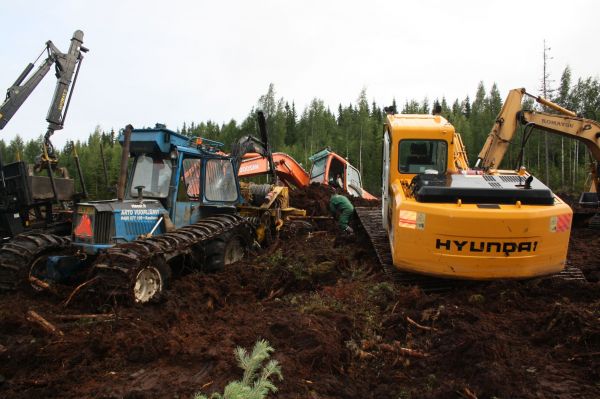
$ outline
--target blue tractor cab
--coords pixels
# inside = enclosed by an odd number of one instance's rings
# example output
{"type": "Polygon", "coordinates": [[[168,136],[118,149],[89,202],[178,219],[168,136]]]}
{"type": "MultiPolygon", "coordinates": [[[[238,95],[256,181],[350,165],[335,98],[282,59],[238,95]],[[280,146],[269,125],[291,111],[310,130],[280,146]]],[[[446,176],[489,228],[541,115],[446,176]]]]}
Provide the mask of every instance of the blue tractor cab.
{"type": "Polygon", "coordinates": [[[124,296],[131,302],[143,303],[158,299],[167,285],[174,270],[191,270],[216,271],[242,258],[247,247],[254,242],[254,232],[247,219],[239,215],[235,206],[243,202],[233,158],[221,151],[222,143],[199,138],[191,139],[168,129],[162,124],[150,129],[134,129],[129,126],[119,137],[119,141],[128,155],[122,158],[122,177],[119,182],[119,200],[80,202],[74,209],[70,255],[62,255],[64,248],[60,248],[61,254],[40,256],[30,269],[30,281],[43,284],[73,282],[92,271],[93,279],[101,287],[96,289],[112,296],[124,296]]]}
{"type": "MultiPolygon", "coordinates": [[[[131,130],[129,150],[132,161],[125,187],[125,200],[94,201],[78,204],[75,210],[72,243],[88,254],[94,254],[119,243],[133,241],[141,236],[162,234],[173,228],[180,228],[216,214],[234,214],[238,203],[242,201],[239,185],[232,159],[220,151],[222,143],[204,139],[191,139],[168,129],[163,125],[158,125],[154,128],[131,130]]],[[[123,146],[125,138],[122,132],[118,139],[123,146]]]]}

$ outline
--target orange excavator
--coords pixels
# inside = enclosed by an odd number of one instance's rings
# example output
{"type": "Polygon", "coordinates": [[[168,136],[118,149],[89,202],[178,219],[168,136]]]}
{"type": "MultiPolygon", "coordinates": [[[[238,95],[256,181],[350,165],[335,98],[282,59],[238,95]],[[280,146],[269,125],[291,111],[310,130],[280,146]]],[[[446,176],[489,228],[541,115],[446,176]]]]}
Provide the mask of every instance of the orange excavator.
{"type": "MultiPolygon", "coordinates": [[[[287,186],[304,187],[310,184],[310,176],[296,160],[288,154],[280,152],[274,152],[272,156],[277,177],[287,186]]],[[[267,174],[270,170],[269,162],[268,158],[258,153],[248,153],[243,156],[238,175],[241,177],[252,177],[267,174]]]]}
{"type": "Polygon", "coordinates": [[[282,183],[289,187],[305,187],[312,183],[318,183],[344,189],[349,195],[375,201],[375,197],[363,189],[361,176],[358,170],[345,159],[328,148],[325,148],[309,158],[312,163],[310,174],[291,155],[280,152],[272,153],[272,159],[273,167],[271,167],[269,157],[261,152],[254,152],[246,153],[242,158],[238,173],[239,177],[251,177],[268,174],[273,168],[277,177],[282,183]]]}

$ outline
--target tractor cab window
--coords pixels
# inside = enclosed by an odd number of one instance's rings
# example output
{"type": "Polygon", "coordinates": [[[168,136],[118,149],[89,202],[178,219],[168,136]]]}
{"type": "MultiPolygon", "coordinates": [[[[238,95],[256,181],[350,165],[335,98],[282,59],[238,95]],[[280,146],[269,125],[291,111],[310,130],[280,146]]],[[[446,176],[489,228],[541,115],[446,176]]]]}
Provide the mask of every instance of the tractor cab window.
{"type": "Polygon", "coordinates": [[[182,163],[183,169],[182,180],[180,183],[180,187],[187,196],[188,199],[192,201],[198,201],[200,196],[201,166],[201,160],[194,158],[185,158],[182,163]]]}
{"type": "Polygon", "coordinates": [[[404,173],[431,174],[442,174],[446,172],[447,158],[447,142],[440,140],[401,140],[399,144],[399,172],[404,173]]]}
{"type": "Polygon", "coordinates": [[[324,183],[324,177],[327,164],[328,157],[322,157],[314,162],[312,166],[310,178],[311,183],[313,182],[324,183]]]}
{"type": "Polygon", "coordinates": [[[238,194],[235,174],[232,163],[226,159],[211,159],[206,162],[205,189],[205,196],[207,200],[221,202],[233,202],[238,200],[238,194]]]}
{"type": "Polygon", "coordinates": [[[138,194],[137,186],[144,186],[142,193],[143,197],[162,198],[166,198],[168,195],[172,172],[171,160],[159,158],[154,158],[147,155],[143,154],[137,156],[132,181],[130,188],[130,196],[136,198],[138,194]]]}

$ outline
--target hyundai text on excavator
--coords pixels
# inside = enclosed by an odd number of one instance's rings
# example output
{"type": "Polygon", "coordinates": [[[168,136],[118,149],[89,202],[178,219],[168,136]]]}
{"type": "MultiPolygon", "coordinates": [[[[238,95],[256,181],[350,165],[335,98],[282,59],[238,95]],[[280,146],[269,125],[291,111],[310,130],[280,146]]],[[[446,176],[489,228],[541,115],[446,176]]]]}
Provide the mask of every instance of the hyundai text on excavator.
{"type": "MultiPolygon", "coordinates": [[[[393,264],[398,270],[446,278],[483,280],[510,278],[527,278],[552,274],[564,271],[573,210],[545,185],[525,170],[469,169],[467,155],[460,136],[449,122],[440,115],[401,115],[387,114],[383,142],[383,180],[381,213],[364,208],[356,208],[382,263],[393,264]]],[[[506,112],[506,103],[503,112],[504,124],[518,122],[517,112],[506,112]]]]}
{"type": "MultiPolygon", "coordinates": [[[[75,159],[82,188],[82,193],[75,193],[74,181],[65,173],[66,169],[62,169],[62,175],[56,177],[57,158],[50,139],[54,132],[63,128],[75,84],[83,58],[83,53],[89,51],[83,45],[83,31],[77,30],[73,35],[68,53],[63,53],[49,40],[43,49],[48,55],[33,74],[34,63],[29,63],[7,92],[5,100],[0,106],[0,130],[4,128],[49,71],[54,65],[57,82],[46,119],[48,125],[43,144],[43,152],[36,162],[36,171],[46,171],[47,176],[36,176],[24,161],[19,161],[7,164],[0,158],[0,240],[7,241],[25,231],[30,233],[35,230],[67,235],[70,227],[70,213],[65,217],[65,212],[58,212],[53,205],[57,203],[65,204],[87,195],[78,157],[75,151],[75,159]]],[[[29,239],[21,242],[11,249],[18,251],[27,251],[33,244],[29,239]]],[[[45,237],[41,234],[39,245],[44,245],[45,237]]],[[[2,287],[2,279],[0,275],[0,287],[2,287]]]]}

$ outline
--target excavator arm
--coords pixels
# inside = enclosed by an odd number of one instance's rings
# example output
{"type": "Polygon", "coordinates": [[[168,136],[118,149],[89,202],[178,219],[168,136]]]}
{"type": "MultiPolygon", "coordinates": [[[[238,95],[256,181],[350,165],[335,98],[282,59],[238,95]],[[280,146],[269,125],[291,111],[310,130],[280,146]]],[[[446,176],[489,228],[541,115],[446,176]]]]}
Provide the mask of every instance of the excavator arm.
{"type": "Polygon", "coordinates": [[[54,158],[54,150],[50,138],[55,131],[63,128],[72,93],[83,57],[82,53],[89,50],[82,46],[83,40],[83,32],[77,29],[72,38],[68,53],[62,53],[50,40],[46,44],[47,57],[33,74],[27,78],[34,68],[34,63],[29,63],[11,87],[7,91],[5,100],[0,106],[0,130],[4,128],[11,119],[49,71],[54,64],[57,82],[53,97],[46,118],[48,126],[45,136],[45,161],[49,160],[48,157],[54,158]]]}
{"type": "MultiPolygon", "coordinates": [[[[298,162],[288,154],[278,152],[274,152],[272,156],[275,172],[279,179],[287,186],[294,186],[299,188],[308,186],[310,183],[310,176],[298,162]]],[[[247,153],[243,158],[238,172],[238,176],[243,177],[250,177],[262,175],[269,173],[271,169],[268,158],[258,153],[247,153]]]]}
{"type": "Polygon", "coordinates": [[[475,167],[485,170],[498,168],[515,134],[517,127],[521,124],[531,129],[539,129],[549,133],[555,134],[574,139],[584,143],[596,161],[592,171],[592,178],[593,182],[591,190],[599,192],[600,188],[599,166],[600,160],[600,122],[580,117],[575,113],[541,97],[532,96],[522,88],[511,90],[478,157],[475,167]],[[532,97],[539,103],[558,112],[556,115],[544,112],[522,110],[522,101],[524,96],[532,97]]]}
{"type": "MultiPolygon", "coordinates": [[[[523,116],[526,116],[522,109],[522,101],[524,96],[531,97],[537,102],[545,106],[558,112],[560,115],[551,114],[540,112],[535,114],[545,115],[551,117],[563,119],[566,117],[583,120],[583,118],[577,118],[577,114],[541,97],[532,95],[526,92],[525,88],[518,88],[510,91],[481,151],[480,151],[475,167],[486,170],[498,168],[516,132],[519,123],[526,124],[530,122],[523,116]]],[[[567,136],[571,136],[571,131],[566,131],[558,125],[550,125],[542,123],[534,126],[536,128],[547,131],[551,133],[558,133],[567,136]]]]}

